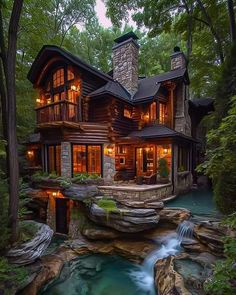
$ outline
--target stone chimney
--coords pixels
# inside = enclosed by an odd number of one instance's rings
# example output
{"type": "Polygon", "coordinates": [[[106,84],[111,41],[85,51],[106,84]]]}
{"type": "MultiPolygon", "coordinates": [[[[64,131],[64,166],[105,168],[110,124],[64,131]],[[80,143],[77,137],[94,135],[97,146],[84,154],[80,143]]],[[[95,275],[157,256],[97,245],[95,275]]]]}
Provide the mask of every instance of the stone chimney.
{"type": "Polygon", "coordinates": [[[184,54],[177,45],[174,49],[174,52],[171,56],[171,70],[175,70],[181,68],[186,68],[187,66],[187,60],[184,54]]]}
{"type": "Polygon", "coordinates": [[[118,81],[121,85],[125,87],[128,92],[132,95],[137,91],[138,87],[138,60],[139,46],[136,40],[139,38],[131,31],[114,40],[115,44],[112,49],[113,55],[113,76],[114,80],[118,81]]]}

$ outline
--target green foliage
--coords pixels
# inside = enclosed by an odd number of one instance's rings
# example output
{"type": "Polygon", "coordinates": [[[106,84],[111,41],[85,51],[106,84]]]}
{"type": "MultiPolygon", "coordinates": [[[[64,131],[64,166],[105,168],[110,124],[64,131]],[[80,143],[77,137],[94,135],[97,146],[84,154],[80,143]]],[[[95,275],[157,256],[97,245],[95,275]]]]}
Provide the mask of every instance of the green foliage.
{"type": "Polygon", "coordinates": [[[160,158],[158,162],[158,169],[160,177],[164,178],[168,178],[169,174],[168,162],[167,161],[165,158],[160,158]]]}
{"type": "Polygon", "coordinates": [[[91,180],[98,180],[102,178],[97,174],[93,173],[94,174],[90,174],[85,172],[86,173],[79,173],[75,174],[73,178],[72,179],[72,183],[81,184],[85,184],[89,182],[91,180]]]}
{"type": "Polygon", "coordinates": [[[27,270],[23,267],[19,267],[14,265],[9,264],[6,258],[0,257],[0,292],[4,290],[3,294],[10,294],[8,295],[14,294],[17,287],[23,283],[26,279],[28,275],[28,274],[27,270]]]}
{"type": "Polygon", "coordinates": [[[207,159],[203,164],[198,167],[197,171],[203,172],[211,178],[213,183],[215,201],[220,210],[224,213],[232,213],[236,211],[236,152],[235,154],[236,146],[236,97],[233,97],[231,101],[231,107],[226,117],[222,119],[220,126],[216,129],[212,129],[207,136],[207,144],[208,148],[206,154],[207,159]]]}
{"type": "MultiPolygon", "coordinates": [[[[236,269],[235,265],[236,259],[236,239],[233,237],[226,237],[224,240],[224,253],[227,258],[223,261],[218,261],[214,269],[214,274],[212,278],[206,283],[204,287],[208,294],[217,295],[230,295],[236,293],[236,286],[235,282],[236,274],[236,269]]],[[[235,229],[236,227],[236,215],[234,214],[224,221],[224,224],[227,224],[230,228],[235,229]]]]}
{"type": "Polygon", "coordinates": [[[105,198],[103,198],[97,201],[97,205],[104,210],[105,210],[107,216],[107,220],[109,218],[109,214],[112,212],[119,212],[119,209],[118,209],[115,201],[111,199],[105,198]]]}

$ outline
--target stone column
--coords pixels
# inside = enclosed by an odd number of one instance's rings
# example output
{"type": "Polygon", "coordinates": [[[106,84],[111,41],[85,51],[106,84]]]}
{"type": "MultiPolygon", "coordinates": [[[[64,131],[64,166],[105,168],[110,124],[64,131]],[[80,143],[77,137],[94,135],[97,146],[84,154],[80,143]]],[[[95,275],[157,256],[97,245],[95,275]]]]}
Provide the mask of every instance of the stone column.
{"type": "Polygon", "coordinates": [[[69,142],[61,142],[61,176],[68,177],[70,178],[72,175],[71,152],[71,143],[69,142]]]}
{"type": "Polygon", "coordinates": [[[107,184],[112,184],[114,180],[114,176],[116,172],[115,167],[115,144],[105,144],[104,147],[104,151],[103,160],[104,158],[103,165],[103,175],[104,183],[107,184]]]}

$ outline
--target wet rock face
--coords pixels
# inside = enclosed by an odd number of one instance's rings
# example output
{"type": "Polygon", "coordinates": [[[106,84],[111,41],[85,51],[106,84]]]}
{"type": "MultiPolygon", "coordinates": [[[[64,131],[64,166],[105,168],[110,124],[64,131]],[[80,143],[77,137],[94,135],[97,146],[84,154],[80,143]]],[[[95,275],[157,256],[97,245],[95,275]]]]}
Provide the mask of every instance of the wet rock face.
{"type": "Polygon", "coordinates": [[[125,232],[129,233],[142,231],[156,227],[159,221],[159,216],[154,209],[141,209],[133,208],[117,209],[117,211],[113,211],[108,213],[97,205],[93,204],[89,209],[88,214],[89,219],[98,224],[106,226],[117,230],[121,232],[125,232]]]}
{"type": "Polygon", "coordinates": [[[164,207],[163,209],[159,211],[160,217],[160,222],[162,222],[162,224],[167,224],[167,225],[171,224],[176,226],[177,225],[178,225],[185,220],[189,219],[191,215],[191,213],[189,210],[182,208],[166,208],[164,207]]]}
{"type": "Polygon", "coordinates": [[[155,267],[155,282],[158,289],[158,295],[174,295],[178,294],[187,295],[196,294],[203,295],[205,294],[204,290],[203,285],[206,280],[212,272],[212,268],[216,260],[215,256],[205,252],[197,256],[194,256],[184,253],[177,256],[170,256],[166,258],[160,260],[156,262],[155,267]]]}
{"type": "Polygon", "coordinates": [[[226,232],[226,228],[222,227],[218,222],[213,222],[215,223],[202,223],[194,226],[194,235],[200,242],[208,247],[212,253],[218,255],[222,255],[224,251],[224,246],[222,238],[225,236],[226,232]]]}
{"type": "Polygon", "coordinates": [[[36,225],[38,226],[38,230],[33,238],[33,239],[28,242],[23,243],[23,244],[8,251],[7,255],[6,255],[10,262],[21,265],[25,265],[33,263],[36,259],[40,257],[42,253],[46,250],[50,243],[51,239],[53,235],[53,231],[48,225],[39,223],[36,225]]]}

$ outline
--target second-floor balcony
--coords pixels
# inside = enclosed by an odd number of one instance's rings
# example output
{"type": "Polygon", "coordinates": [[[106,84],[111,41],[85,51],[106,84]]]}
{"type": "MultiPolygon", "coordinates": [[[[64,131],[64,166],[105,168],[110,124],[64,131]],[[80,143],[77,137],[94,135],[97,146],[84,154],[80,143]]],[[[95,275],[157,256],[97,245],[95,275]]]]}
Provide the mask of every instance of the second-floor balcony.
{"type": "Polygon", "coordinates": [[[46,123],[57,121],[61,121],[78,122],[78,105],[75,103],[66,100],[62,100],[53,103],[36,108],[37,120],[37,124],[46,123]]]}

